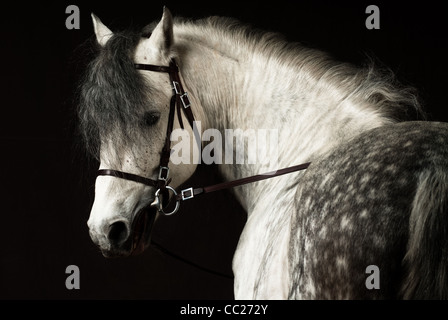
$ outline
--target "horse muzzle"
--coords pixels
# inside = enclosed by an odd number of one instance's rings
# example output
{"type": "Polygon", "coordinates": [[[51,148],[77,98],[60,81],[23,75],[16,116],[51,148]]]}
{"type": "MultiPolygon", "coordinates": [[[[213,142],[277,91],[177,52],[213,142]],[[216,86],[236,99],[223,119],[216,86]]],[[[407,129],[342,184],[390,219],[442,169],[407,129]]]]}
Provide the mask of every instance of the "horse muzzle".
{"type": "Polygon", "coordinates": [[[99,229],[103,231],[97,231],[93,226],[89,225],[89,232],[92,240],[100,249],[105,258],[125,257],[142,253],[150,244],[152,230],[157,214],[157,209],[153,207],[148,206],[138,212],[130,223],[127,219],[119,219],[108,224],[103,222],[103,226],[99,229]]]}

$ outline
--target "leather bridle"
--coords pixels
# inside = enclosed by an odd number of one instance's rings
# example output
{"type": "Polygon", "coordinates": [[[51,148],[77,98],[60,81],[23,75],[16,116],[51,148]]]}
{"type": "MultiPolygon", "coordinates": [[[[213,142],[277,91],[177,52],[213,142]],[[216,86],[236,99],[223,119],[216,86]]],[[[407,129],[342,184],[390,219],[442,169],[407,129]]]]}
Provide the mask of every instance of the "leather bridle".
{"type": "Polygon", "coordinates": [[[159,172],[157,180],[152,179],[129,173],[111,169],[100,169],[97,174],[102,176],[106,175],[133,181],[157,188],[156,195],[156,199],[159,200],[156,204],[159,212],[165,215],[169,215],[173,214],[178,210],[179,202],[176,202],[176,207],[174,211],[168,213],[163,211],[163,201],[160,202],[159,195],[164,194],[163,199],[168,200],[168,190],[172,192],[177,196],[175,189],[169,186],[170,181],[169,176],[169,161],[171,150],[171,142],[170,138],[173,130],[174,121],[174,117],[177,109],[178,120],[182,129],[184,128],[181,112],[184,113],[191,127],[193,127],[194,117],[190,107],[191,106],[187,92],[184,91],[181,80],[179,76],[179,69],[174,59],[171,59],[169,66],[160,66],[148,64],[134,64],[136,69],[164,73],[168,73],[172,86],[173,94],[170,101],[170,108],[164,146],[163,145],[159,163],[159,172]]]}
{"type": "Polygon", "coordinates": [[[111,169],[99,169],[97,175],[100,176],[111,176],[144,184],[145,185],[158,188],[155,194],[155,200],[151,206],[155,206],[160,214],[167,215],[171,215],[177,212],[180,206],[180,201],[185,201],[199,195],[242,185],[275,177],[285,174],[306,169],[310,163],[306,163],[291,167],[286,168],[271,172],[222,183],[206,187],[198,188],[189,188],[182,190],[179,195],[175,189],[169,186],[170,181],[169,174],[170,169],[168,165],[171,151],[171,134],[173,130],[174,120],[176,110],[179,123],[182,129],[184,128],[181,112],[183,112],[188,120],[190,126],[193,127],[194,118],[187,92],[184,91],[181,80],[179,76],[179,69],[174,59],[171,59],[169,66],[160,66],[148,64],[135,64],[135,69],[157,72],[168,73],[172,85],[173,95],[170,101],[170,107],[167,127],[164,145],[161,154],[159,164],[159,172],[157,180],[155,180],[129,173],[111,169]],[[165,212],[164,209],[169,198],[169,190],[173,193],[176,205],[172,212],[165,212]],[[159,199],[162,194],[162,201],[159,199]]]}

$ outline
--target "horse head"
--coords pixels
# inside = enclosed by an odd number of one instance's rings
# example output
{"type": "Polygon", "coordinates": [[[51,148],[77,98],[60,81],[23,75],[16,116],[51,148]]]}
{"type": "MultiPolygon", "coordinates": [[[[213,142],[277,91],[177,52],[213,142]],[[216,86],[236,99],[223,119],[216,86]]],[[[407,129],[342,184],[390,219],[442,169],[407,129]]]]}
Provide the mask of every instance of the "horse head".
{"type": "MultiPolygon", "coordinates": [[[[146,64],[167,66],[174,57],[173,20],[169,11],[165,8],[162,18],[152,31],[148,34],[149,27],[140,34],[120,33],[115,34],[92,14],[94,28],[100,51],[98,55],[91,63],[82,85],[79,114],[82,132],[89,150],[96,156],[100,163],[100,169],[111,169],[150,179],[156,181],[159,175],[160,160],[166,139],[172,93],[172,87],[167,74],[137,70],[134,64],[146,64]]],[[[157,211],[151,205],[155,199],[157,187],[130,180],[108,175],[98,175],[95,185],[95,197],[88,222],[90,236],[106,257],[125,256],[142,252],[149,244],[152,223],[157,219],[157,211]]],[[[191,176],[197,166],[191,160],[190,164],[170,165],[170,186],[177,187],[191,176]]],[[[174,128],[180,127],[177,117],[172,124],[174,128]]]]}

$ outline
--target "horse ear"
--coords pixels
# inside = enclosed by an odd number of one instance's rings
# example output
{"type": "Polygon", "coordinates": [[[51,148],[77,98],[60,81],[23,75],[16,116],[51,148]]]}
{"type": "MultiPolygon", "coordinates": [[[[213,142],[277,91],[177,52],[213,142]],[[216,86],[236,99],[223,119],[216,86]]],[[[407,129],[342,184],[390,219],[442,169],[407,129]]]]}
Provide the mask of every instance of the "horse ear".
{"type": "Polygon", "coordinates": [[[95,14],[91,13],[94,29],[98,43],[103,47],[104,47],[109,39],[113,36],[113,32],[101,22],[101,21],[95,14]]]}
{"type": "Polygon", "coordinates": [[[164,7],[163,12],[162,18],[153,31],[150,38],[151,45],[161,52],[164,57],[168,56],[174,41],[173,28],[173,19],[171,14],[168,8],[164,7]]]}

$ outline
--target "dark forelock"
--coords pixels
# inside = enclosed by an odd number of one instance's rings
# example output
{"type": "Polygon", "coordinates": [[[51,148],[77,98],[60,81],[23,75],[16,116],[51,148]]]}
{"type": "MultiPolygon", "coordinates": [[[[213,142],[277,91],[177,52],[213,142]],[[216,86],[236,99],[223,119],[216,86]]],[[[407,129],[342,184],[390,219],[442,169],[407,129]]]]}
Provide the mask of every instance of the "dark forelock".
{"type": "Polygon", "coordinates": [[[150,89],[139,72],[134,67],[133,55],[141,34],[126,31],[114,34],[104,46],[100,48],[96,58],[91,61],[81,84],[78,114],[80,123],[80,130],[89,151],[98,159],[101,140],[106,138],[123,143],[133,138],[135,131],[139,129],[143,110],[149,102],[148,98],[150,89]]]}

